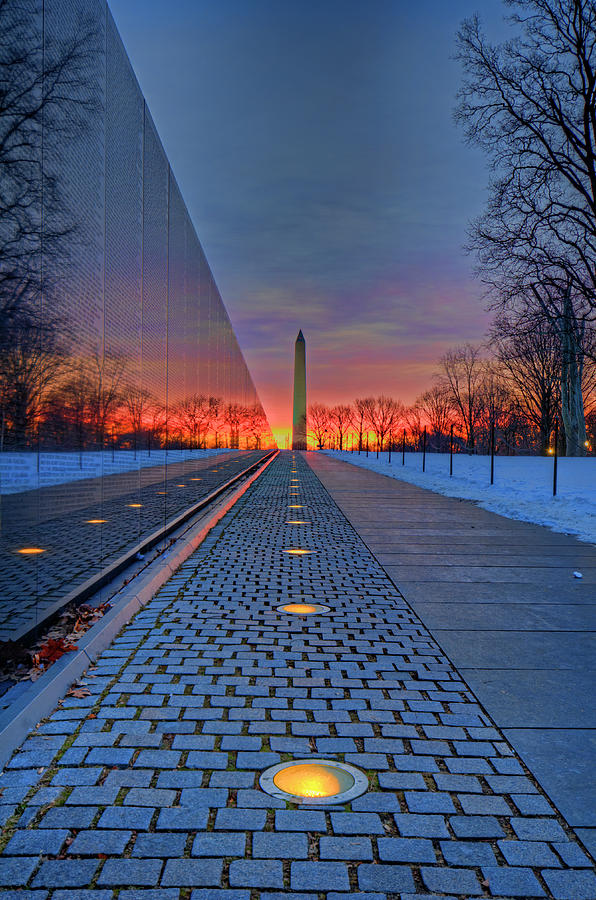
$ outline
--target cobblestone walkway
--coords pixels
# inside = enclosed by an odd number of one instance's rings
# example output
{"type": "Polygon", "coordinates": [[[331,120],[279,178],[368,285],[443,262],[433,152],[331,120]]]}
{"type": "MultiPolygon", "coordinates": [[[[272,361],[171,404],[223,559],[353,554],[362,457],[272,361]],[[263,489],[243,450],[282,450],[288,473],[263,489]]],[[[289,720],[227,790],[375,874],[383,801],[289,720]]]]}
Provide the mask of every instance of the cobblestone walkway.
{"type": "Polygon", "coordinates": [[[0,898],[51,900],[339,900],[355,894],[360,900],[408,900],[435,897],[555,898],[559,900],[595,900],[596,880],[591,861],[497,731],[301,457],[286,453],[270,466],[188,562],[102,656],[86,681],[92,696],[68,699],[23,745],[0,780],[4,833],[0,863],[0,898]],[[366,771],[370,790],[344,807],[302,810],[259,791],[258,774],[271,764],[316,753],[348,762],[366,771]],[[330,614],[299,617],[276,612],[279,603],[300,600],[329,604],[330,614]],[[312,552],[300,556],[285,552],[298,547],[312,552]]]}

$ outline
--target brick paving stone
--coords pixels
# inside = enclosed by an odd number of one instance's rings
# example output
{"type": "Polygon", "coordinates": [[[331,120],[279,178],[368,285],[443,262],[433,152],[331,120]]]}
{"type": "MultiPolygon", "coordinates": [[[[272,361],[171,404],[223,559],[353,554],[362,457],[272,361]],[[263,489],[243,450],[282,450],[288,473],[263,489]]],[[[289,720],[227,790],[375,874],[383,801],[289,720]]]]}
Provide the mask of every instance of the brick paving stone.
{"type": "Polygon", "coordinates": [[[209,812],[208,808],[173,808],[169,809],[162,809],[159,813],[156,825],[156,830],[175,831],[185,831],[202,829],[206,828],[209,816],[209,812]]]}
{"type": "Polygon", "coordinates": [[[384,834],[385,832],[383,825],[379,816],[372,813],[331,813],[331,819],[333,830],[337,835],[346,834],[384,834]]]}
{"type": "Polygon", "coordinates": [[[553,819],[527,819],[511,818],[511,824],[517,836],[521,840],[554,841],[563,841],[567,839],[565,832],[557,821],[553,819]]]}
{"type": "MultiPolygon", "coordinates": [[[[76,896],[76,900],[112,900],[113,894],[112,890],[99,890],[78,890],[76,896]]],[[[53,900],[73,900],[73,893],[69,890],[59,890],[52,893],[53,900]]],[[[28,895],[24,894],[19,896],[25,897],[28,895]]],[[[124,896],[121,892],[120,897],[124,896]]]]}
{"type": "MultiPolygon", "coordinates": [[[[324,836],[320,838],[319,846],[320,858],[323,860],[373,860],[372,845],[370,839],[362,837],[334,837],[324,836]]],[[[302,855],[306,856],[306,852],[302,855]]]]}
{"type": "MultiPolygon", "coordinates": [[[[250,900],[250,891],[246,890],[214,889],[198,889],[191,892],[191,900],[250,900]]],[[[263,900],[267,895],[261,893],[261,900],[263,900]]],[[[176,894],[176,900],[178,899],[178,894],[176,894]]]]}
{"type": "Polygon", "coordinates": [[[9,841],[5,849],[7,855],[22,856],[31,856],[36,854],[45,855],[58,855],[66,839],[69,835],[69,831],[65,829],[37,829],[33,830],[17,830],[9,841]]]}
{"type": "Polygon", "coordinates": [[[436,863],[436,854],[431,840],[419,838],[381,838],[377,840],[379,859],[384,862],[436,863]]]}
{"type": "Polygon", "coordinates": [[[358,884],[361,891],[377,890],[391,892],[400,892],[414,889],[414,881],[410,868],[404,866],[362,863],[358,868],[358,884]]]}
{"type": "Polygon", "coordinates": [[[440,847],[446,862],[450,866],[469,866],[474,867],[496,865],[497,863],[494,852],[489,844],[480,842],[455,841],[440,841],[440,847]]]}
{"type": "Polygon", "coordinates": [[[90,883],[99,865],[98,860],[80,860],[50,860],[43,862],[40,869],[33,879],[32,887],[82,887],[90,883]]]}
{"type": "Polygon", "coordinates": [[[0,860],[0,883],[25,900],[30,884],[41,900],[70,898],[101,900],[120,886],[119,900],[178,900],[183,887],[197,900],[287,900],[378,900],[481,895],[480,871],[490,874],[493,896],[541,897],[538,870],[556,900],[596,898],[591,862],[553,808],[304,461],[295,457],[304,526],[288,525],[291,455],[282,454],[97,661],[90,698],[70,698],[27,739],[0,777],[0,814],[11,830],[0,860]],[[259,790],[261,770],[281,759],[311,757],[314,752],[345,760],[368,772],[370,789],[347,805],[295,809],[259,790]],[[75,742],[60,758],[51,783],[34,792],[15,828],[9,819],[70,736],[75,742]],[[278,604],[291,600],[328,603],[333,616],[295,617],[277,612],[278,604]],[[296,558],[282,552],[297,544],[318,552],[296,558]],[[63,853],[71,829],[75,836],[64,859],[46,859],[63,853]],[[86,891],[95,874],[98,886],[86,891]]]}
{"type": "Polygon", "coordinates": [[[27,882],[33,872],[38,867],[39,857],[10,857],[0,858],[0,886],[10,886],[23,884],[27,882]]]}
{"type": "MultiPolygon", "coordinates": [[[[134,888],[129,890],[121,890],[118,896],[118,900],[179,900],[180,893],[178,889],[166,889],[162,888],[156,889],[138,888],[134,888]]],[[[90,893],[89,900],[95,900],[95,893],[90,893]]],[[[110,898],[113,896],[110,891],[110,898]]]]}
{"type": "Polygon", "coordinates": [[[399,814],[394,816],[395,823],[400,834],[405,837],[449,837],[449,833],[443,817],[438,815],[406,814],[399,814]]]}
{"type": "Polygon", "coordinates": [[[280,831],[317,832],[322,832],[326,831],[326,822],[324,812],[313,810],[280,810],[275,813],[275,828],[280,831]]]}
{"type": "Polygon", "coordinates": [[[310,890],[325,891],[333,889],[349,890],[349,880],[347,867],[342,863],[310,861],[306,862],[292,862],[291,867],[291,886],[293,890],[310,890]]]}
{"type": "Polygon", "coordinates": [[[110,855],[114,854],[121,855],[132,837],[132,831],[128,830],[103,831],[89,830],[79,832],[70,846],[68,851],[70,855],[95,856],[100,853],[104,853],[110,855]]]}
{"type": "MultiPolygon", "coordinates": [[[[246,838],[245,833],[203,833],[196,835],[192,848],[192,855],[201,857],[232,856],[245,856],[246,838]]],[[[261,855],[255,854],[253,848],[253,855],[261,855]]],[[[259,836],[255,834],[255,838],[259,836]]]]}
{"type": "Polygon", "coordinates": [[[167,887],[174,886],[182,887],[187,886],[216,886],[220,885],[223,861],[219,859],[189,859],[182,858],[167,860],[160,884],[167,887]]]}
{"type": "Polygon", "coordinates": [[[569,871],[542,871],[542,876],[556,900],[592,900],[596,895],[596,874],[592,871],[569,871]]]}
{"type": "Polygon", "coordinates": [[[104,885],[125,886],[135,885],[150,886],[157,885],[163,864],[161,859],[124,859],[107,859],[98,879],[98,884],[104,885]]]}
{"type": "Polygon", "coordinates": [[[252,854],[254,858],[301,859],[306,859],[308,854],[308,840],[305,834],[258,832],[253,835],[252,854]]]}
{"type": "Polygon", "coordinates": [[[230,863],[229,874],[230,886],[235,887],[253,887],[257,888],[274,887],[283,887],[283,873],[281,861],[277,860],[234,860],[230,863]]]}
{"type": "Polygon", "coordinates": [[[149,809],[144,807],[135,807],[113,806],[105,809],[100,818],[97,825],[98,828],[148,830],[153,814],[153,809],[149,809]]]}
{"type": "Polygon", "coordinates": [[[495,818],[490,816],[453,816],[449,819],[449,823],[457,838],[487,838],[504,837],[505,834],[503,828],[495,818]]]}
{"type": "Polygon", "coordinates": [[[502,895],[520,897],[530,897],[534,898],[547,896],[531,869],[527,868],[513,868],[497,866],[482,866],[482,872],[484,877],[489,880],[491,892],[495,896],[502,895]]]}
{"type": "Polygon", "coordinates": [[[186,834],[178,833],[150,833],[144,832],[137,835],[132,852],[132,857],[161,858],[173,858],[183,856],[187,838],[186,834]]]}
{"type": "Polygon", "coordinates": [[[465,893],[471,896],[481,896],[483,892],[475,872],[469,869],[459,869],[455,870],[435,867],[431,868],[422,867],[420,871],[424,886],[433,891],[465,893]]]}

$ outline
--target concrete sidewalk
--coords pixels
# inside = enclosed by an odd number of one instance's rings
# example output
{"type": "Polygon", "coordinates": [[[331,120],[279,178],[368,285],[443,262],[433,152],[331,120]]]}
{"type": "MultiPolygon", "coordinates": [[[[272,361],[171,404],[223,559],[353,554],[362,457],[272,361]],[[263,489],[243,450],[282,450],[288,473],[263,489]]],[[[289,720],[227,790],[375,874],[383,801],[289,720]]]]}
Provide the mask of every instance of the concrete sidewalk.
{"type": "Polygon", "coordinates": [[[594,866],[564,819],[557,813],[303,459],[281,453],[161,591],[125,629],[85,679],[90,696],[71,696],[31,735],[0,778],[0,801],[5,827],[0,848],[0,900],[274,900],[419,900],[481,897],[593,900],[596,894],[594,866]],[[348,803],[313,807],[271,797],[258,787],[261,771],[281,761],[320,755],[358,767],[368,780],[368,790],[348,803]],[[299,616],[278,611],[278,605],[291,601],[328,604],[330,612],[299,616]]]}
{"type": "Polygon", "coordinates": [[[568,821],[596,854],[596,548],[538,525],[511,520],[483,510],[471,502],[451,498],[318,454],[308,454],[308,461],[339,506],[470,687],[568,821]],[[581,580],[574,578],[574,570],[584,574],[581,580]]]}

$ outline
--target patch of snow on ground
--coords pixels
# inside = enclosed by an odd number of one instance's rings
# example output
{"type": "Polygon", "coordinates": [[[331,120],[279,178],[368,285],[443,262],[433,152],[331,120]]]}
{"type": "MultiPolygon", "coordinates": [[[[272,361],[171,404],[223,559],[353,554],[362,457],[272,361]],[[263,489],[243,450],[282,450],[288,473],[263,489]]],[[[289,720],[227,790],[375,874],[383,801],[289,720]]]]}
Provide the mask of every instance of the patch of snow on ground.
{"type": "Polygon", "coordinates": [[[422,453],[406,453],[403,467],[401,452],[393,453],[389,464],[387,452],[380,454],[378,461],[373,451],[367,458],[365,453],[325,451],[327,455],[448,496],[472,500],[484,508],[506,517],[544,525],[555,531],[576,535],[580,540],[596,544],[596,458],[559,458],[557,495],[553,498],[553,459],[546,457],[495,457],[495,472],[494,485],[490,486],[490,457],[485,455],[453,454],[453,478],[449,474],[449,453],[430,453],[426,454],[426,471],[422,473],[422,453]]]}

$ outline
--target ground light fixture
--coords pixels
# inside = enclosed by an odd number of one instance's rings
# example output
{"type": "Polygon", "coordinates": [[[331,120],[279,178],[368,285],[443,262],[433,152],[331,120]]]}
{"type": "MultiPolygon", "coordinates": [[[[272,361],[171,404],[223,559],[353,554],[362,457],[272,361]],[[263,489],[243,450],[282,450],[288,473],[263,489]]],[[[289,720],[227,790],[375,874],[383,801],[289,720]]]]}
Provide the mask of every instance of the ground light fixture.
{"type": "Polygon", "coordinates": [[[25,555],[38,555],[47,551],[43,548],[35,547],[24,547],[26,548],[21,548],[16,551],[18,554],[25,555]]]}
{"type": "Polygon", "coordinates": [[[294,555],[303,555],[312,553],[317,551],[301,548],[293,548],[291,549],[285,549],[283,552],[294,555]]]}
{"type": "Polygon", "coordinates": [[[277,607],[277,611],[291,614],[302,615],[329,612],[331,608],[328,606],[320,604],[296,603],[289,603],[277,607]]]}
{"type": "Polygon", "coordinates": [[[125,505],[130,508],[141,508],[143,504],[139,503],[130,503],[125,505]]]}
{"type": "Polygon", "coordinates": [[[90,524],[94,525],[103,524],[107,522],[107,520],[103,519],[89,519],[91,520],[86,520],[86,524],[90,524]]]}
{"type": "Polygon", "coordinates": [[[259,783],[262,790],[274,798],[302,805],[323,805],[344,804],[363,794],[368,789],[368,779],[362,771],[350,765],[327,759],[307,758],[278,764],[265,770],[260,777],[259,783]]]}
{"type": "Polygon", "coordinates": [[[303,505],[297,504],[290,504],[288,507],[288,508],[293,509],[297,509],[304,508],[303,505]]]}
{"type": "Polygon", "coordinates": [[[311,524],[305,520],[289,520],[285,523],[291,525],[298,525],[311,524]]]}

